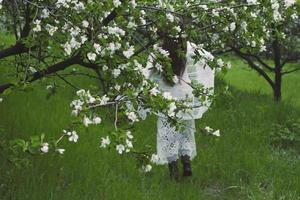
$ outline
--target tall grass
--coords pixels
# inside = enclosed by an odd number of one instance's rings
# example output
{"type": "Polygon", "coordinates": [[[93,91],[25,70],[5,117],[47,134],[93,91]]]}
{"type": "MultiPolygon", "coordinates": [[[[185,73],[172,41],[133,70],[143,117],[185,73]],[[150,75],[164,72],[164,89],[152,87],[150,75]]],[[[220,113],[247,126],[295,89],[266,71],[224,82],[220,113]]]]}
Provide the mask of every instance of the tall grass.
{"type": "MultiPolygon", "coordinates": [[[[298,93],[300,86],[299,73],[287,77],[284,81],[284,102],[278,105],[273,103],[268,87],[264,81],[253,72],[241,67],[242,63],[236,61],[232,70],[224,77],[219,77],[216,84],[219,89],[225,80],[230,86],[232,95],[219,95],[210,111],[206,113],[203,119],[197,121],[198,130],[196,134],[197,148],[198,155],[193,162],[194,176],[177,184],[169,180],[167,166],[157,166],[150,174],[145,174],[136,169],[135,163],[133,158],[119,156],[114,153],[105,151],[99,148],[100,137],[107,134],[112,129],[112,125],[105,125],[87,130],[81,130],[79,142],[75,144],[65,143],[66,151],[63,156],[55,155],[43,155],[31,158],[31,166],[17,170],[6,160],[7,156],[3,151],[0,155],[0,199],[18,199],[22,200],[47,199],[81,199],[209,199],[299,199],[300,193],[300,167],[299,154],[293,150],[287,151],[275,151],[270,145],[270,134],[273,123],[280,123],[292,118],[300,118],[299,105],[300,98],[298,93]],[[200,129],[207,125],[221,129],[221,138],[216,138],[205,135],[200,129]]],[[[15,92],[5,96],[3,101],[0,105],[0,125],[4,130],[0,138],[5,141],[19,137],[27,139],[32,135],[46,133],[47,137],[58,137],[69,122],[70,116],[69,103],[74,96],[74,89],[68,86],[63,86],[60,80],[56,80],[36,82],[30,91],[24,92],[15,92]],[[55,95],[50,96],[46,88],[47,83],[52,85],[54,81],[59,85],[55,95]]],[[[138,146],[149,144],[155,146],[156,132],[155,117],[151,118],[136,125],[133,130],[138,146]]],[[[84,78],[70,78],[78,86],[92,87],[98,83],[84,78]]],[[[109,123],[112,117],[104,110],[104,120],[109,123]]],[[[5,74],[9,69],[5,68],[0,76],[1,82],[6,79],[5,74]]]]}

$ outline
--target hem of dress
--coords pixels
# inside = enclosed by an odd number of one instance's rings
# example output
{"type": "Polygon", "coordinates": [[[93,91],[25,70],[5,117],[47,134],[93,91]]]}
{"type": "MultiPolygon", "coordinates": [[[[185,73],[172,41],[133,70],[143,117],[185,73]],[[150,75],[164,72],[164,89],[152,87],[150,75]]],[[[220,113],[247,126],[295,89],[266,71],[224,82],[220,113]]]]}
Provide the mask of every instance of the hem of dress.
{"type": "MultiPolygon", "coordinates": [[[[160,165],[165,165],[169,163],[167,160],[167,159],[162,160],[164,161],[159,161],[155,164],[160,165]]],[[[187,154],[183,154],[183,155],[180,154],[177,158],[176,160],[178,160],[180,156],[188,155],[189,156],[191,161],[195,158],[197,154],[195,154],[191,156],[187,154]]]]}

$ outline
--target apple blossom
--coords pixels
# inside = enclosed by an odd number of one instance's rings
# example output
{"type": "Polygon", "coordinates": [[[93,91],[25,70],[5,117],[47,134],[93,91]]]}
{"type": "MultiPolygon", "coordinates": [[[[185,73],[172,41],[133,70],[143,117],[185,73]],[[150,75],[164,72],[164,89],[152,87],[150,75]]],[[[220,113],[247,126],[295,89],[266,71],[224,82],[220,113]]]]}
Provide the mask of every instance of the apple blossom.
{"type": "Polygon", "coordinates": [[[148,164],[149,165],[143,166],[142,167],[143,171],[146,173],[150,172],[152,170],[152,166],[148,164]]]}
{"type": "Polygon", "coordinates": [[[60,154],[64,154],[65,150],[65,149],[60,148],[55,150],[60,154]]]}
{"type": "Polygon", "coordinates": [[[102,137],[101,139],[101,143],[100,147],[102,148],[106,148],[109,144],[110,145],[111,142],[109,136],[105,137],[106,138],[102,137]]]}
{"type": "Polygon", "coordinates": [[[125,146],[122,144],[120,144],[116,146],[116,149],[119,154],[123,154],[123,153],[125,150],[125,146]]]}
{"type": "Polygon", "coordinates": [[[49,149],[49,144],[47,143],[43,143],[41,149],[40,149],[42,153],[48,153],[49,149]]]}

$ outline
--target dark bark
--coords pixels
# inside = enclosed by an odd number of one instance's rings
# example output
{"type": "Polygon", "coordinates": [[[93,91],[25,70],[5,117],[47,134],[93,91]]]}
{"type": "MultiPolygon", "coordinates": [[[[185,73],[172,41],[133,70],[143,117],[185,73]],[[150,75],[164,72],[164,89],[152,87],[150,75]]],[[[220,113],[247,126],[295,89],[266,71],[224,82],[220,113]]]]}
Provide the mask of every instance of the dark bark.
{"type": "Polygon", "coordinates": [[[281,75],[279,72],[279,74],[275,72],[276,73],[275,76],[275,84],[273,88],[273,93],[274,99],[277,103],[278,102],[281,100],[281,84],[282,86],[281,82],[282,83],[281,75]]]}
{"type": "Polygon", "coordinates": [[[0,86],[0,95],[2,93],[7,89],[13,86],[13,84],[9,83],[7,83],[0,86]]]}
{"type": "Polygon", "coordinates": [[[281,62],[281,56],[280,45],[277,39],[273,42],[273,51],[274,55],[275,71],[274,69],[275,77],[275,81],[273,89],[273,93],[274,99],[277,103],[278,102],[281,100],[281,90],[282,80],[282,76],[281,69],[282,71],[281,62]]]}
{"type": "Polygon", "coordinates": [[[16,55],[27,52],[28,50],[29,49],[25,47],[25,45],[19,42],[14,45],[1,51],[0,52],[0,59],[1,59],[11,56],[16,55]]]}

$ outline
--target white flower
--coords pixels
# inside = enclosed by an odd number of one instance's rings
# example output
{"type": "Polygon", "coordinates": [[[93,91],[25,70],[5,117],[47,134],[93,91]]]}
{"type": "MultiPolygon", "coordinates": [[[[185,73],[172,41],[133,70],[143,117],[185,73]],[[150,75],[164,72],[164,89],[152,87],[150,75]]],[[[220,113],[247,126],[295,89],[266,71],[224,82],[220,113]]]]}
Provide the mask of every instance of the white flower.
{"type": "Polygon", "coordinates": [[[0,103],[3,102],[3,98],[0,98],[0,103]]]}
{"type": "Polygon", "coordinates": [[[51,24],[47,24],[45,28],[48,32],[50,36],[54,36],[53,35],[58,29],[58,27],[50,25],[51,24]]]}
{"type": "Polygon", "coordinates": [[[150,161],[155,164],[158,164],[159,160],[159,156],[156,154],[152,154],[151,159],[150,161]]]}
{"type": "Polygon", "coordinates": [[[213,129],[208,126],[207,125],[204,129],[209,133],[213,131],[213,129]]]}
{"type": "Polygon", "coordinates": [[[122,154],[125,150],[125,146],[122,144],[120,144],[116,146],[116,149],[119,154],[122,154]]]}
{"type": "Polygon", "coordinates": [[[136,122],[140,120],[138,119],[137,115],[133,112],[127,112],[126,114],[129,120],[133,121],[131,122],[136,122]]]}
{"type": "Polygon", "coordinates": [[[220,130],[217,130],[213,132],[212,135],[218,137],[220,137],[220,130]]]}
{"type": "Polygon", "coordinates": [[[93,119],[93,123],[97,125],[98,124],[100,124],[102,120],[101,119],[100,117],[96,117],[93,119]]]}
{"type": "Polygon", "coordinates": [[[265,45],[262,45],[260,48],[260,52],[265,52],[267,50],[265,45]]]}
{"type": "Polygon", "coordinates": [[[285,6],[287,8],[288,8],[295,4],[296,2],[296,0],[284,0],[285,6]]]}
{"type": "Polygon", "coordinates": [[[47,143],[43,143],[41,148],[40,149],[42,153],[48,153],[49,149],[49,144],[47,143]]]}
{"type": "Polygon", "coordinates": [[[131,2],[130,3],[133,8],[134,8],[138,5],[137,4],[135,0],[131,0],[131,2]]]}
{"type": "Polygon", "coordinates": [[[82,105],[83,107],[84,102],[80,100],[73,100],[70,105],[71,108],[72,106],[75,110],[80,111],[82,110],[82,105]]]}
{"type": "Polygon", "coordinates": [[[126,140],[126,146],[129,148],[133,148],[133,146],[132,141],[131,141],[127,139],[126,140]]]}
{"type": "Polygon", "coordinates": [[[64,131],[69,137],[69,141],[73,142],[77,142],[79,138],[79,136],[78,136],[76,131],[68,132],[67,133],[64,129],[64,131]]]}
{"type": "Polygon", "coordinates": [[[106,65],[105,65],[101,68],[103,68],[103,72],[104,71],[108,70],[108,66],[106,65]]]}
{"type": "Polygon", "coordinates": [[[127,138],[132,139],[133,139],[133,134],[132,136],[131,131],[128,131],[126,132],[127,138]]]}
{"type": "Polygon", "coordinates": [[[169,56],[169,52],[163,49],[162,47],[158,46],[158,44],[155,44],[153,47],[153,49],[161,54],[165,57],[168,57],[169,56]]]}
{"type": "Polygon", "coordinates": [[[84,126],[88,127],[89,125],[93,123],[93,121],[86,116],[84,116],[83,122],[84,126]]]}
{"type": "Polygon", "coordinates": [[[241,28],[246,32],[247,32],[247,26],[248,26],[247,22],[243,21],[241,24],[241,28]]]}
{"type": "Polygon", "coordinates": [[[137,27],[137,25],[133,22],[130,21],[127,26],[127,28],[132,29],[137,27]]]}
{"type": "Polygon", "coordinates": [[[84,28],[88,28],[89,24],[89,22],[85,20],[83,22],[82,20],[82,25],[84,28]]]}
{"type": "Polygon", "coordinates": [[[88,39],[89,38],[85,35],[84,35],[80,37],[81,41],[81,44],[84,44],[88,39]]]}
{"type": "Polygon", "coordinates": [[[90,103],[94,103],[96,100],[96,98],[90,95],[90,96],[87,97],[89,98],[88,101],[90,103]]]}
{"type": "Polygon", "coordinates": [[[227,65],[227,69],[231,69],[232,67],[232,66],[231,62],[228,62],[227,65]]]}
{"type": "Polygon", "coordinates": [[[101,97],[100,101],[100,105],[106,105],[108,103],[109,99],[109,98],[105,95],[101,97]]]}
{"type": "Polygon", "coordinates": [[[175,26],[174,28],[179,34],[181,31],[181,30],[180,26],[175,26]]]}
{"type": "Polygon", "coordinates": [[[82,97],[86,95],[86,91],[83,89],[81,89],[77,91],[76,94],[77,96],[82,97]]]}
{"type": "Polygon", "coordinates": [[[121,5],[121,1],[119,0],[113,0],[113,4],[115,7],[119,7],[121,5]]]}
{"type": "Polygon", "coordinates": [[[150,172],[152,170],[152,166],[148,164],[149,165],[143,166],[142,165],[142,170],[146,173],[150,172]]]}
{"type": "Polygon", "coordinates": [[[47,90],[51,90],[53,87],[53,85],[47,85],[46,88],[47,90]]]}
{"type": "Polygon", "coordinates": [[[113,69],[112,73],[114,77],[115,78],[116,78],[121,74],[121,70],[117,68],[118,69],[113,69]]]}
{"type": "Polygon", "coordinates": [[[297,14],[295,13],[294,12],[291,16],[292,19],[295,20],[299,18],[297,14]]]}
{"type": "Polygon", "coordinates": [[[118,37],[121,35],[122,36],[123,36],[125,35],[125,31],[122,29],[118,27],[108,27],[108,33],[112,35],[114,35],[118,37]]]}
{"type": "Polygon", "coordinates": [[[256,4],[257,2],[257,0],[247,0],[247,3],[250,4],[256,4]]]}
{"type": "MultiPolygon", "coordinates": [[[[41,14],[41,18],[45,18],[44,19],[49,17],[50,13],[49,10],[45,9],[43,9],[41,14]]],[[[0,4],[1,2],[1,0],[0,0],[0,4]]]]}
{"type": "Polygon", "coordinates": [[[88,59],[92,61],[95,61],[96,60],[96,56],[97,56],[95,53],[91,53],[91,52],[87,54],[88,59]]]}
{"type": "Polygon", "coordinates": [[[102,49],[102,47],[98,44],[96,43],[93,45],[97,54],[100,54],[102,49]]]}
{"type": "Polygon", "coordinates": [[[123,54],[128,60],[134,53],[134,49],[135,51],[134,46],[131,46],[128,50],[124,51],[123,50],[123,54]]]}
{"type": "Polygon", "coordinates": [[[71,115],[74,116],[78,116],[79,114],[79,110],[72,110],[71,115]]]}
{"type": "Polygon", "coordinates": [[[224,65],[224,63],[222,59],[218,59],[217,62],[217,63],[219,67],[223,67],[224,65]]]}
{"type": "Polygon", "coordinates": [[[55,150],[60,154],[64,154],[65,150],[65,149],[60,148],[55,150]]]}
{"type": "Polygon", "coordinates": [[[166,15],[167,19],[171,22],[174,22],[174,18],[175,19],[173,15],[171,13],[167,13],[166,15]]]}
{"type": "Polygon", "coordinates": [[[72,48],[69,42],[65,43],[64,45],[62,45],[64,49],[65,55],[71,55],[72,51],[72,48]]]}
{"type": "Polygon", "coordinates": [[[177,107],[176,106],[175,102],[173,102],[169,104],[168,111],[168,116],[172,117],[175,116],[175,111],[177,107]]]}
{"type": "Polygon", "coordinates": [[[32,73],[36,73],[37,71],[35,68],[31,67],[29,67],[28,70],[32,73]]]}
{"type": "Polygon", "coordinates": [[[32,23],[36,25],[35,26],[32,30],[35,32],[40,32],[41,30],[41,24],[40,26],[41,20],[36,20],[32,23]]]}
{"type": "Polygon", "coordinates": [[[117,84],[117,85],[114,86],[115,90],[119,91],[121,88],[121,86],[117,84]]]}
{"type": "Polygon", "coordinates": [[[161,65],[162,64],[156,63],[154,67],[158,70],[156,71],[162,72],[163,70],[163,66],[161,65]]]}
{"type": "Polygon", "coordinates": [[[100,147],[102,148],[106,148],[111,142],[109,136],[108,136],[104,138],[102,136],[101,140],[101,144],[100,147]]]}
{"type": "Polygon", "coordinates": [[[234,31],[236,29],[236,25],[235,22],[233,22],[229,25],[229,29],[232,31],[234,31]]]}
{"type": "Polygon", "coordinates": [[[151,96],[157,96],[157,95],[160,91],[155,87],[153,88],[149,91],[151,96]]]}

